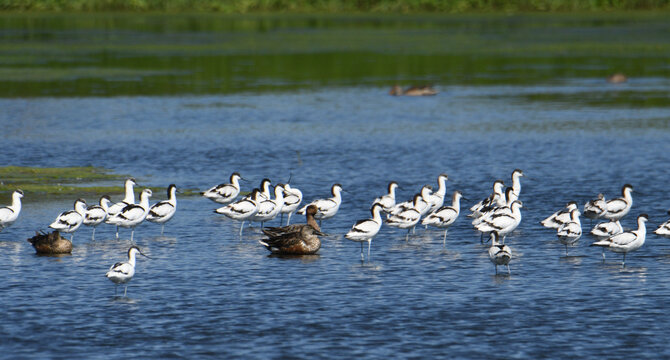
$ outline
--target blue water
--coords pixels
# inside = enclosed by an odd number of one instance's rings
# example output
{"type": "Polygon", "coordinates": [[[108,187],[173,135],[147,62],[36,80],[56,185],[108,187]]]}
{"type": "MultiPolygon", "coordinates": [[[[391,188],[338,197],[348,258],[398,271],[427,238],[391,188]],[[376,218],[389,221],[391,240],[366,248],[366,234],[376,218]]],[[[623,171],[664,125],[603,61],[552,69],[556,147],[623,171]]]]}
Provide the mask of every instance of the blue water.
{"type": "MultiPolygon", "coordinates": [[[[110,265],[123,259],[130,244],[128,230],[116,241],[112,227],[100,226],[93,242],[88,227],[77,231],[72,256],[39,257],[25,240],[36,230],[45,229],[58,213],[71,207],[74,199],[42,200],[27,192],[19,221],[0,234],[0,358],[102,359],[128,357],[151,358],[419,358],[657,358],[670,356],[666,336],[670,328],[670,283],[665,276],[670,269],[669,241],[651,234],[641,249],[629,255],[624,268],[619,254],[608,253],[604,264],[599,250],[587,246],[593,240],[585,234],[567,258],[553,231],[539,227],[539,221],[572,200],[583,203],[602,192],[612,199],[626,182],[635,185],[633,210],[623,221],[625,227],[634,227],[636,215],[649,213],[648,232],[668,218],[667,169],[670,140],[670,108],[591,107],[582,103],[519,100],[515,95],[549,92],[606,94],[618,91],[670,88],[666,79],[649,79],[612,87],[599,80],[569,80],[552,86],[441,86],[438,96],[423,98],[389,97],[383,88],[327,88],[317,92],[242,94],[226,96],[0,99],[1,144],[0,164],[35,166],[99,166],[135,176],[141,185],[207,189],[237,171],[251,181],[242,185],[248,191],[266,176],[276,183],[288,181],[303,191],[306,200],[328,196],[331,184],[340,182],[346,191],[339,213],[322,227],[329,233],[316,257],[274,258],[258,243],[259,229],[246,229],[241,239],[237,235],[238,224],[211,212],[217,205],[201,197],[179,197],[178,212],[161,237],[159,225],[143,224],[135,230],[136,243],[153,259],[139,258],[135,277],[129,284],[127,298],[114,296],[114,285],[103,276],[110,265]],[[495,179],[508,180],[513,169],[522,168],[528,179],[522,179],[523,221],[507,241],[514,251],[510,275],[497,275],[464,213],[451,229],[444,249],[441,231],[420,229],[405,243],[405,231],[384,227],[372,243],[372,260],[361,264],[358,245],[342,237],[356,220],[367,217],[371,201],[385,192],[389,180],[399,181],[398,199],[408,199],[425,184],[436,184],[438,174],[449,173],[448,193],[459,189],[467,198],[464,208],[487,196],[495,179]]],[[[152,202],[165,198],[165,194],[155,193],[152,202]]]]}

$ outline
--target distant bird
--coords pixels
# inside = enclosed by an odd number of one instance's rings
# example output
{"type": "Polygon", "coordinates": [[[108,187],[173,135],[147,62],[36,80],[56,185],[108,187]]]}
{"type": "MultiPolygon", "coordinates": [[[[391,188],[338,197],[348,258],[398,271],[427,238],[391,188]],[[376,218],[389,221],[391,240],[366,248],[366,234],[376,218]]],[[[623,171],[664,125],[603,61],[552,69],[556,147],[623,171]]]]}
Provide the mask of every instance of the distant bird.
{"type": "Polygon", "coordinates": [[[131,242],[134,241],[134,228],[145,220],[149,211],[149,199],[152,195],[152,191],[149,189],[144,189],[140,195],[140,203],[128,205],[122,209],[122,211],[108,218],[106,222],[118,226],[131,229],[131,242]]]}
{"type": "Polygon", "coordinates": [[[230,183],[223,183],[215,186],[204,192],[201,192],[201,195],[215,202],[226,205],[234,201],[240,192],[240,186],[239,182],[242,178],[240,174],[235,172],[230,175],[230,183]]]}
{"type": "Polygon", "coordinates": [[[262,229],[263,233],[269,238],[258,241],[274,254],[289,255],[309,255],[314,254],[321,248],[321,242],[318,236],[326,236],[320,230],[313,217],[318,213],[318,209],[316,205],[309,205],[305,211],[307,224],[298,224],[281,227],[270,227],[262,229]]]}
{"type": "Polygon", "coordinates": [[[117,293],[117,289],[119,284],[126,284],[124,291],[124,297],[126,296],[127,290],[127,283],[133,278],[135,271],[136,258],[136,254],[142,255],[148,258],[151,258],[140,251],[141,250],[136,246],[131,246],[128,251],[128,262],[119,262],[111,266],[109,270],[106,274],[106,277],[112,281],[115,285],[115,297],[117,293]]]}
{"type": "Polygon", "coordinates": [[[627,81],[627,77],[625,74],[621,73],[614,73],[606,77],[607,82],[613,84],[619,84],[624,83],[627,81]]]}
{"type": "Polygon", "coordinates": [[[410,230],[418,223],[421,217],[421,212],[417,209],[420,205],[423,200],[420,194],[416,194],[414,198],[414,207],[409,208],[405,208],[397,213],[390,216],[386,221],[389,225],[395,227],[403,229],[407,229],[406,242],[408,239],[410,230]]]}
{"type": "Polygon", "coordinates": [[[460,213],[460,201],[462,194],[458,191],[454,191],[452,198],[452,204],[448,206],[446,205],[437,209],[425,217],[422,222],[423,225],[428,225],[445,229],[443,240],[443,246],[446,247],[446,238],[448,229],[457,219],[460,213]]]}
{"type": "Polygon", "coordinates": [[[352,227],[350,231],[344,237],[352,241],[359,242],[361,247],[361,261],[364,261],[363,246],[363,242],[368,242],[368,262],[370,258],[370,250],[372,238],[377,235],[382,225],[381,211],[383,210],[383,205],[379,203],[374,203],[371,209],[372,218],[357,221],[352,227]]]}
{"type": "Polygon", "coordinates": [[[614,199],[607,201],[607,210],[603,216],[605,218],[611,220],[619,220],[627,214],[630,210],[633,204],[632,191],[633,193],[633,186],[629,184],[625,184],[622,189],[622,197],[614,199]]]}
{"type": "Polygon", "coordinates": [[[108,215],[107,213],[111,200],[108,195],[104,195],[99,199],[99,204],[95,205],[88,206],[84,216],[83,225],[89,226],[93,227],[92,236],[92,240],[94,240],[96,227],[100,224],[105,221],[108,215]]]}
{"type": "Polygon", "coordinates": [[[315,205],[319,211],[314,216],[321,224],[321,220],[324,220],[333,217],[338,211],[342,201],[341,193],[343,189],[341,184],[335,183],[331,188],[331,192],[333,197],[325,199],[321,199],[315,200],[300,209],[297,213],[301,214],[305,214],[306,208],[310,205],[315,205]]]}
{"type": "Polygon", "coordinates": [[[496,276],[498,274],[497,269],[498,264],[507,266],[508,274],[511,274],[509,263],[512,257],[512,251],[510,247],[499,242],[499,234],[493,230],[490,234],[491,245],[488,252],[490,261],[494,264],[496,276]]]}
{"type": "Polygon", "coordinates": [[[397,85],[394,85],[389,92],[390,95],[397,96],[403,95],[408,96],[428,96],[435,95],[439,92],[430,86],[412,86],[407,88],[403,90],[401,86],[397,85]]]}
{"type": "Polygon", "coordinates": [[[298,188],[292,187],[288,183],[283,186],[284,190],[284,203],[281,209],[282,221],[283,223],[283,214],[288,214],[287,225],[289,225],[292,214],[295,213],[297,209],[302,201],[303,195],[301,191],[298,188]]]}
{"type": "Polygon", "coordinates": [[[648,215],[646,214],[639,215],[637,220],[638,224],[638,229],[636,230],[625,231],[617,235],[593,243],[591,246],[600,246],[608,249],[614,252],[623,253],[622,265],[625,265],[625,258],[627,253],[637,250],[644,244],[646,237],[646,228],[645,224],[648,220],[648,215]]]}
{"type": "Polygon", "coordinates": [[[570,201],[566,206],[566,207],[554,213],[545,219],[540,222],[542,226],[552,229],[558,229],[562,225],[570,221],[571,217],[571,212],[579,207],[575,201],[570,201]]]}
{"type": "Polygon", "coordinates": [[[73,233],[82,225],[84,218],[86,210],[86,204],[84,200],[80,198],[74,202],[74,210],[70,210],[59,214],[55,221],[49,225],[49,227],[64,233],[70,233],[71,237],[70,241],[73,241],[73,233]]]}
{"type": "Polygon", "coordinates": [[[590,219],[598,219],[603,217],[607,211],[607,203],[602,193],[599,193],[596,199],[591,200],[584,205],[584,209],[583,214],[586,217],[590,219]]]}
{"type": "Polygon", "coordinates": [[[582,230],[581,223],[579,218],[580,212],[578,209],[574,209],[570,212],[571,216],[570,221],[561,225],[557,230],[557,236],[560,242],[565,245],[566,256],[568,256],[568,245],[572,246],[578,241],[582,234],[582,230]]]}
{"type": "Polygon", "coordinates": [[[0,207],[0,232],[5,228],[9,226],[14,223],[17,219],[21,211],[21,199],[24,195],[23,191],[19,189],[14,191],[12,195],[12,203],[10,206],[0,207]]]}
{"type": "Polygon", "coordinates": [[[373,205],[376,204],[380,204],[384,213],[390,213],[393,208],[396,204],[396,197],[395,192],[398,187],[398,183],[392,180],[388,185],[388,193],[382,196],[377,198],[373,201],[373,205]]]}
{"type": "Polygon", "coordinates": [[[151,206],[147,215],[146,220],[153,223],[161,224],[161,235],[163,235],[165,223],[167,223],[174,215],[176,211],[177,201],[176,197],[177,189],[176,184],[170,184],[167,189],[168,199],[157,203],[151,206]]]}
{"type": "Polygon", "coordinates": [[[251,219],[259,210],[259,203],[256,199],[260,197],[260,189],[254,189],[250,195],[239,200],[217,209],[213,212],[222,214],[232,219],[241,221],[240,230],[239,234],[241,238],[244,222],[251,219]]]}
{"type": "MultiPolygon", "coordinates": [[[[670,238],[670,219],[659,226],[654,232],[655,234],[668,238],[670,238]]],[[[669,216],[670,215],[670,211],[668,211],[669,216]]]]}

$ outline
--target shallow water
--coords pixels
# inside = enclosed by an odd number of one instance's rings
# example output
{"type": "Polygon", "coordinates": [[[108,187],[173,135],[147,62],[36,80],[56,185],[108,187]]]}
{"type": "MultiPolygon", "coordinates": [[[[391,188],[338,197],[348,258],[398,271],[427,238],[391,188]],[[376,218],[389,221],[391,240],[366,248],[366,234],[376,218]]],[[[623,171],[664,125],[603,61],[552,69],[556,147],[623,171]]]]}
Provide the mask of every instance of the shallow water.
{"type": "MultiPolygon", "coordinates": [[[[252,182],[242,184],[248,191],[267,176],[276,183],[288,181],[303,191],[306,200],[327,196],[331,185],[339,181],[346,191],[339,214],[322,225],[328,235],[316,257],[274,258],[258,243],[259,229],[246,229],[241,239],[237,235],[239,224],[213,213],[214,203],[198,197],[179,198],[177,213],[162,236],[155,224],[142,224],[135,232],[136,242],[152,259],[139,258],[135,277],[129,284],[127,298],[114,296],[114,285],[103,277],[110,265],[123,259],[130,244],[128,230],[116,241],[111,227],[101,225],[93,242],[88,227],[77,231],[72,256],[38,257],[26,239],[72,205],[72,199],[42,201],[26,193],[23,212],[16,224],[0,233],[0,305],[5,315],[0,324],[0,358],[104,358],[130,356],[145,358],[342,358],[434,357],[543,358],[567,357],[658,358],[670,355],[665,336],[669,329],[670,290],[665,275],[670,267],[669,241],[650,234],[644,247],[628,256],[625,268],[618,254],[608,253],[604,264],[599,250],[587,246],[593,239],[585,235],[567,258],[553,231],[540,228],[539,221],[572,200],[582,204],[600,192],[615,198],[625,182],[635,185],[634,205],[623,226],[634,227],[637,214],[649,213],[648,231],[667,219],[667,155],[670,150],[670,108],[663,104],[614,106],[589,100],[614,98],[624,93],[668,92],[668,77],[650,76],[615,86],[587,77],[562,78],[559,83],[484,85],[438,85],[439,95],[425,98],[389,97],[386,86],[331,86],[316,90],[262,91],[206,95],[0,98],[1,164],[40,166],[96,165],[135,176],[142,185],[207,189],[237,171],[252,182]],[[487,195],[495,178],[507,181],[513,169],[523,168],[523,222],[507,240],[514,252],[510,275],[495,275],[485,248],[463,214],[451,229],[444,249],[441,231],[419,229],[406,243],[404,231],[384,227],[372,243],[372,261],[360,263],[358,245],[342,237],[356,220],[366,217],[372,199],[383,194],[389,181],[399,181],[398,199],[407,199],[442,173],[449,173],[448,194],[457,189],[465,193],[464,209],[487,195]]],[[[151,202],[166,198],[156,192],[151,202]]]]}

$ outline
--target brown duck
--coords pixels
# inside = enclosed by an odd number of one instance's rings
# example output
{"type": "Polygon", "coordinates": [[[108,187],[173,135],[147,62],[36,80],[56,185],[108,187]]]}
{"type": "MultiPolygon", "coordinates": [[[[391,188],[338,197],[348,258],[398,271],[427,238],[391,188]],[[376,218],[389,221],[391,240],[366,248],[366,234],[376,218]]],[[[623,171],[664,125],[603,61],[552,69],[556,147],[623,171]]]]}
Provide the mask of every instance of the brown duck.
{"type": "Polygon", "coordinates": [[[403,90],[401,86],[397,85],[394,85],[389,92],[390,95],[398,96],[402,95],[409,96],[428,96],[435,95],[439,92],[430,86],[412,86],[408,88],[403,90]]]}
{"type": "Polygon", "coordinates": [[[55,231],[50,233],[36,232],[35,236],[26,240],[32,244],[38,254],[67,254],[71,253],[73,247],[71,241],[61,237],[58,231],[55,231]]]}
{"type": "Polygon", "coordinates": [[[316,253],[320,248],[321,242],[318,236],[324,236],[314,218],[318,210],[317,206],[311,205],[306,209],[306,214],[307,224],[297,224],[281,227],[269,227],[262,230],[264,234],[268,236],[268,239],[258,241],[274,254],[293,255],[310,255],[316,253]]]}

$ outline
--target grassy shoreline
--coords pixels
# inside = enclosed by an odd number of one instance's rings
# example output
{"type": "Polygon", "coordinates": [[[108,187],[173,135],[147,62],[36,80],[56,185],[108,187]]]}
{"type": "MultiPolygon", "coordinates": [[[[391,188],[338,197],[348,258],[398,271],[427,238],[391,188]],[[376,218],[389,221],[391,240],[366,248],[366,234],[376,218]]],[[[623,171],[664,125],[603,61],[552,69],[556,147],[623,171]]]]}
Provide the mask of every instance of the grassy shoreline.
{"type": "Polygon", "coordinates": [[[0,3],[0,12],[156,12],[163,13],[192,12],[212,12],[228,14],[273,13],[399,13],[427,13],[510,12],[602,12],[636,10],[656,11],[670,10],[670,0],[593,0],[589,1],[567,0],[453,0],[449,1],[433,0],[7,0],[0,3]]]}

